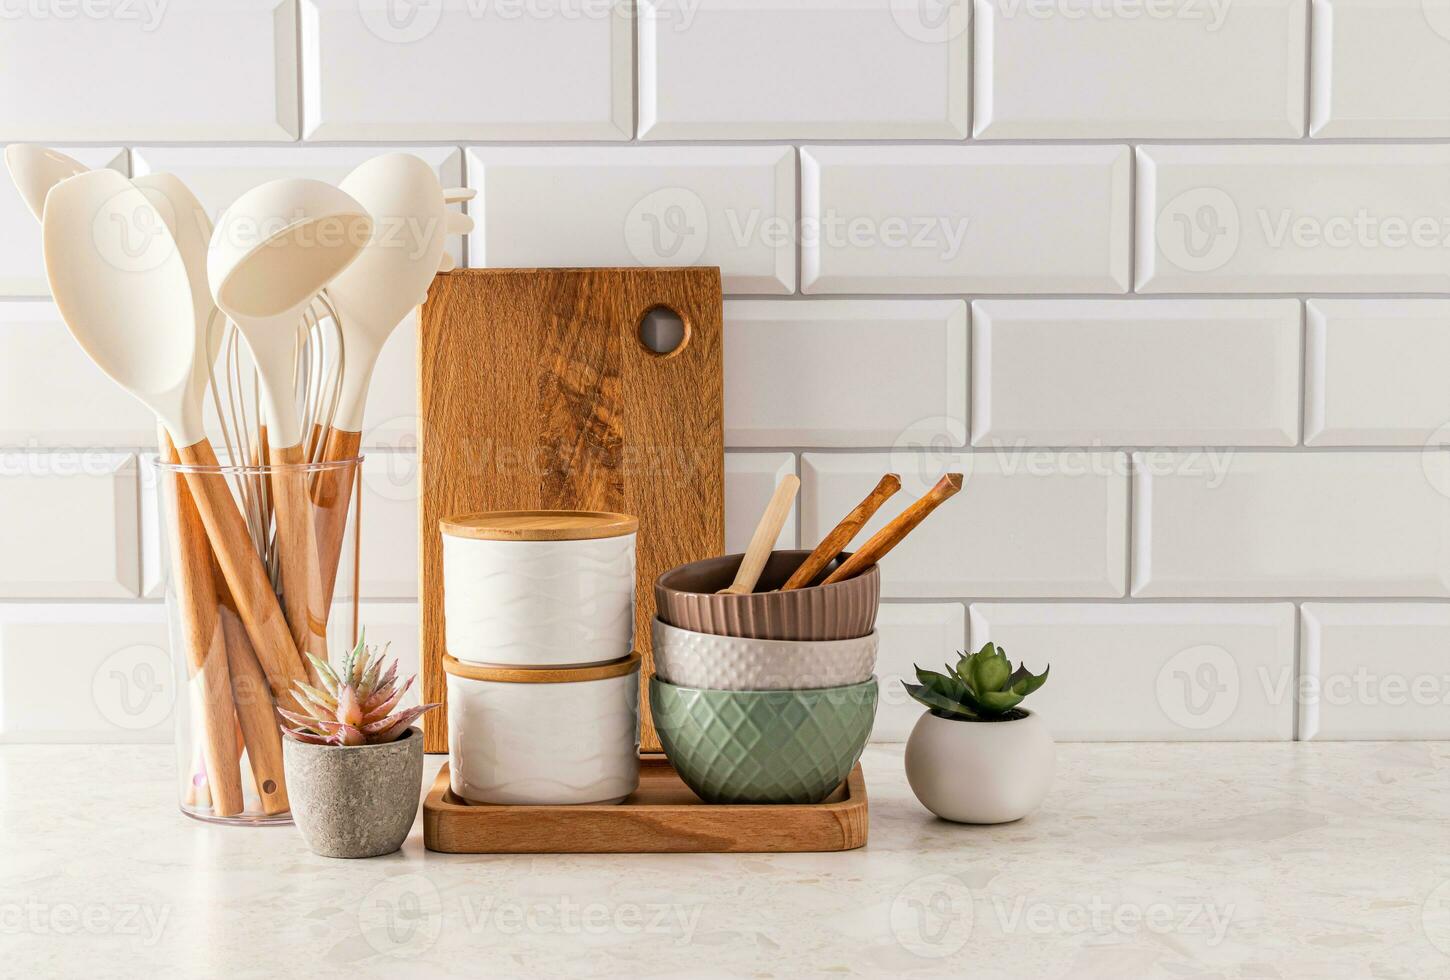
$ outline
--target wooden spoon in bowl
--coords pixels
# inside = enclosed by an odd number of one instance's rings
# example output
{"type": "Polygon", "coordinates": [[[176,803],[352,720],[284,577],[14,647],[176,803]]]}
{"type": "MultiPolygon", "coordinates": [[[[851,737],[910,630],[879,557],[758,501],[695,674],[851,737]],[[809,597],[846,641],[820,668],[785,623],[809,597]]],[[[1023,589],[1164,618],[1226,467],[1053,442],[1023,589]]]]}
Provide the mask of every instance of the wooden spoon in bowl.
{"type": "Polygon", "coordinates": [[[773,550],[800,485],[800,479],[793,474],[787,474],[777,487],[750,541],[732,584],[716,593],[743,595],[752,593],[773,550]]]}

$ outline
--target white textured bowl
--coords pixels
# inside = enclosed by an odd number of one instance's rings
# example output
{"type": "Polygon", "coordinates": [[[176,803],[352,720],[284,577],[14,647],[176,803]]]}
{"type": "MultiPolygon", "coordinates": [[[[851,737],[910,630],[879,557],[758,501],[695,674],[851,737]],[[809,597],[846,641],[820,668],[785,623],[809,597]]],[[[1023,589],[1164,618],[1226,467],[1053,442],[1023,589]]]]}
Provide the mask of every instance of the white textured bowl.
{"type": "Polygon", "coordinates": [[[825,641],[789,641],[740,638],[695,632],[674,627],[657,619],[653,623],[653,660],[656,675],[666,682],[681,687],[722,690],[803,690],[859,684],[871,678],[880,641],[877,631],[856,639],[825,641]]]}

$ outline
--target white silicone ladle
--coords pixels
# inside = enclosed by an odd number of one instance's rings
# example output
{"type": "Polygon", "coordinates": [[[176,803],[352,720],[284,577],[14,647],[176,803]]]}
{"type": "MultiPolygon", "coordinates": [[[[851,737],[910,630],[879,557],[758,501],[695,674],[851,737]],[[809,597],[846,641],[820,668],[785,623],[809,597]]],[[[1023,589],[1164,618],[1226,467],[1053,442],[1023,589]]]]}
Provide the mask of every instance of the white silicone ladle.
{"type": "MultiPolygon", "coordinates": [[[[53,297],[71,333],[101,370],[154,411],[170,434],[183,465],[214,468],[218,461],[204,430],[201,401],[206,387],[195,380],[200,340],[187,268],[164,220],[144,192],[114,170],[96,170],[72,177],[53,186],[43,206],[42,234],[46,269],[53,297]]],[[[263,566],[225,481],[215,473],[187,472],[186,481],[257,654],[279,701],[291,705],[291,683],[306,676],[263,566]]]]}
{"type": "Polygon", "coordinates": [[[88,171],[89,168],[63,153],[46,147],[30,144],[12,144],[5,149],[6,165],[21,196],[37,221],[41,220],[45,199],[51,187],[68,178],[88,171]]]}
{"type": "Polygon", "coordinates": [[[244,194],[224,212],[213,233],[208,256],[208,276],[216,306],[235,323],[250,351],[259,376],[267,423],[278,553],[288,620],[298,648],[326,659],[326,609],[306,479],[291,467],[305,462],[307,448],[294,388],[304,313],[324,288],[356,259],[372,235],[373,221],[361,204],[336,187],[319,180],[292,178],[268,182],[244,194]]]}

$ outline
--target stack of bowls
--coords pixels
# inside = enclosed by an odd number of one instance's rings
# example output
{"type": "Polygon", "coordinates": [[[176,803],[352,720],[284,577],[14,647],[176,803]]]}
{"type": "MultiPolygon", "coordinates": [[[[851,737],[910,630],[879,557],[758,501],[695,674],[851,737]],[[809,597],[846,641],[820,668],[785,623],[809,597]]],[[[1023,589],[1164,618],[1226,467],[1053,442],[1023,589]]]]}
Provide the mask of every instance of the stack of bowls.
{"type": "MultiPolygon", "coordinates": [[[[783,592],[777,591],[809,554],[805,551],[777,551],[771,555],[754,594],[717,594],[731,583],[743,556],[733,555],[691,563],[664,573],[655,584],[658,617],[653,624],[654,675],[649,683],[652,714],[664,751],[686,784],[708,803],[817,803],[827,798],[852,770],[870,735],[877,702],[877,683],[873,673],[878,646],[875,622],[880,596],[879,568],[873,566],[852,580],[783,592]]],[[[823,579],[847,554],[820,575],[823,579]]]]}
{"type": "Polygon", "coordinates": [[[637,520],[631,516],[604,512],[510,511],[451,517],[443,520],[445,642],[451,789],[456,796],[469,802],[497,804],[570,804],[618,802],[638,786],[638,714],[640,655],[633,651],[637,520]]]}

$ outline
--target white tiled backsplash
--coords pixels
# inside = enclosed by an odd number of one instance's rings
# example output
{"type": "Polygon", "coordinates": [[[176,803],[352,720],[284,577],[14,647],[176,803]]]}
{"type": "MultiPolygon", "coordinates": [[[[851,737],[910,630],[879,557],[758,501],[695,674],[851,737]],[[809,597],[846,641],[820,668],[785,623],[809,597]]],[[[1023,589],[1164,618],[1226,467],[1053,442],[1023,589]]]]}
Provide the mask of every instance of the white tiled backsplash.
{"type": "MultiPolygon", "coordinates": [[[[1450,6],[1438,0],[644,0],[437,0],[164,0],[131,4],[23,4],[0,30],[0,140],[58,144],[90,166],[178,173],[215,212],[252,184],[289,173],[335,179],[383,146],[405,146],[435,167],[444,184],[474,186],[476,231],[452,250],[468,265],[720,265],[726,294],[727,542],[741,549],[776,479],[796,471],[804,486],[780,544],[810,546],[890,468],[907,483],[890,512],[950,468],[967,473],[966,488],[884,564],[878,739],[904,739],[918,711],[897,681],[990,638],[1053,677],[1034,702],[1068,740],[1450,737],[1450,432],[1450,6]]],[[[80,356],[47,300],[36,226],[7,181],[0,191],[0,740],[164,740],[169,701],[152,495],[137,457],[151,451],[152,421],[80,356]]],[[[362,620],[416,659],[416,476],[411,325],[385,349],[368,408],[362,620]]]]}

